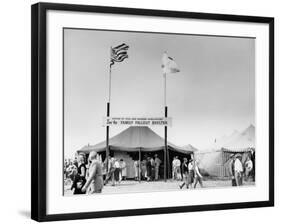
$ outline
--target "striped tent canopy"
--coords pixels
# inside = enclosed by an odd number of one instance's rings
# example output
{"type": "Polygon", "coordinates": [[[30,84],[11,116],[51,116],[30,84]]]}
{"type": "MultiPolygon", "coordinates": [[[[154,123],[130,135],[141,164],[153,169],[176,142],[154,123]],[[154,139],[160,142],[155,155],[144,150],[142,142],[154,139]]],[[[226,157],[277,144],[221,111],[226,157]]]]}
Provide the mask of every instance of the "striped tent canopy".
{"type": "Polygon", "coordinates": [[[249,147],[245,148],[232,148],[230,149],[224,148],[220,149],[224,152],[237,153],[239,153],[250,152],[255,150],[255,148],[249,147]]]}
{"type": "MultiPolygon", "coordinates": [[[[163,150],[165,146],[164,142],[164,138],[161,137],[148,127],[142,126],[131,126],[118,134],[109,139],[109,144],[110,150],[117,151],[123,151],[132,152],[141,150],[142,151],[154,151],[163,150]]],[[[87,145],[76,152],[80,153],[82,152],[87,154],[91,152],[91,151],[102,152],[106,150],[106,140],[95,145],[87,145]]],[[[178,146],[168,142],[168,149],[174,151],[182,153],[189,154],[193,153],[193,150],[178,146]]]]}

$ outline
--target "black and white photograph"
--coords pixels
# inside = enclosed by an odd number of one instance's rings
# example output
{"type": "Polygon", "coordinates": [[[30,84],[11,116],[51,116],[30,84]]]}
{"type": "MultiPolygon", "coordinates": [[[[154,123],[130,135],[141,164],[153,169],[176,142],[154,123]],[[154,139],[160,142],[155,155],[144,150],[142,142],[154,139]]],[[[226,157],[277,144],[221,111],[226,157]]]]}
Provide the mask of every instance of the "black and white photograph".
{"type": "Polygon", "coordinates": [[[255,188],[256,164],[255,158],[263,148],[256,149],[255,69],[256,39],[252,37],[190,34],[98,29],[84,29],[63,27],[63,166],[63,196],[93,196],[98,195],[178,191],[192,191],[220,188],[244,188],[250,191],[255,188]]]}
{"type": "Polygon", "coordinates": [[[36,0],[26,1],[15,0],[2,2],[1,23],[1,133],[1,223],[43,223],[115,224],[184,223],[209,224],[266,223],[270,220],[279,220],[281,209],[281,198],[277,195],[281,186],[280,139],[281,121],[281,80],[279,63],[280,59],[281,15],[278,1],[251,1],[239,0],[185,1],[181,0],[165,1],[137,0],[66,0],[62,1],[36,0]]]}
{"type": "Polygon", "coordinates": [[[257,16],[167,10],[68,4],[39,3],[32,6],[32,95],[31,100],[32,104],[31,211],[32,220],[47,221],[176,213],[274,206],[274,18],[257,16]]]}

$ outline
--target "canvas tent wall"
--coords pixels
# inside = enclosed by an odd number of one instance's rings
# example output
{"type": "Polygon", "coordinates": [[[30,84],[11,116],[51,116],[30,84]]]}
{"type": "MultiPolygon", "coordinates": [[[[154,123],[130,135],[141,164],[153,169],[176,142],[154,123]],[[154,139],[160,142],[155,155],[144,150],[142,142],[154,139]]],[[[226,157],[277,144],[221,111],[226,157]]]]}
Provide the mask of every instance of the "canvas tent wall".
{"type": "Polygon", "coordinates": [[[222,149],[203,152],[199,152],[195,153],[195,158],[199,161],[200,165],[199,165],[202,172],[205,175],[217,177],[229,177],[229,167],[230,157],[238,153],[242,155],[242,163],[244,163],[246,159],[251,153],[254,148],[249,148],[233,150],[222,148],[222,149]]]}
{"type": "MultiPolygon", "coordinates": [[[[141,154],[149,154],[161,152],[163,153],[165,148],[164,139],[148,127],[143,126],[131,126],[120,133],[116,135],[109,139],[109,148],[110,152],[114,154],[119,155],[118,157],[125,156],[125,152],[131,156],[141,154]]],[[[83,153],[88,154],[92,151],[95,151],[99,153],[104,153],[106,150],[106,140],[95,145],[86,145],[81,149],[76,152],[79,153],[83,153]]],[[[193,151],[190,147],[189,149],[182,147],[177,146],[172,143],[168,142],[167,144],[168,148],[168,156],[170,153],[169,152],[177,153],[183,155],[189,155],[193,153],[193,151]]],[[[132,164],[133,158],[127,160],[128,164],[132,164]]],[[[171,158],[166,158],[169,159],[168,165],[170,164],[171,158]]]]}
{"type": "Polygon", "coordinates": [[[250,156],[252,157],[252,152],[255,151],[255,126],[251,125],[240,133],[236,133],[232,134],[230,138],[221,145],[215,145],[216,148],[208,151],[195,152],[196,156],[195,156],[200,162],[200,166],[204,173],[211,176],[224,177],[229,177],[229,162],[230,156],[238,153],[242,155],[242,163],[244,163],[247,157],[250,156]]]}

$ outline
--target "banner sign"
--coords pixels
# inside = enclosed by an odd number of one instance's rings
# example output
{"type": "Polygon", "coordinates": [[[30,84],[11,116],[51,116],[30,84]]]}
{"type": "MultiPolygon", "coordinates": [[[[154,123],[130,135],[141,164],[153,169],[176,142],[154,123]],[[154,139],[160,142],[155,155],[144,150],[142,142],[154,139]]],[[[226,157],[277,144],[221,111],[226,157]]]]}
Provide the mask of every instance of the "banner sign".
{"type": "Polygon", "coordinates": [[[171,117],[165,118],[167,117],[104,117],[103,120],[103,126],[171,126],[172,124],[172,119],[171,117]]]}

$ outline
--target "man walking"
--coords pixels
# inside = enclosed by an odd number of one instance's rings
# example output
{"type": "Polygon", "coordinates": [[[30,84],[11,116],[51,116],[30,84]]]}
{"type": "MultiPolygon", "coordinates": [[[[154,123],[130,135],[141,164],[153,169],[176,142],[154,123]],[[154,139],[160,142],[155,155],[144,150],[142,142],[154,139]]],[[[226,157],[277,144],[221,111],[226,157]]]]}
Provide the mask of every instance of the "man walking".
{"type": "Polygon", "coordinates": [[[194,163],[194,173],[195,177],[194,186],[195,189],[197,184],[199,181],[199,183],[202,189],[203,186],[203,183],[202,182],[203,178],[199,170],[198,163],[199,162],[195,160],[194,163]]]}

